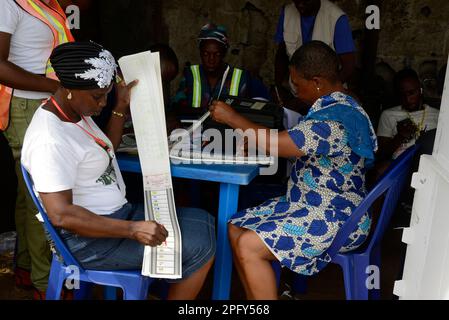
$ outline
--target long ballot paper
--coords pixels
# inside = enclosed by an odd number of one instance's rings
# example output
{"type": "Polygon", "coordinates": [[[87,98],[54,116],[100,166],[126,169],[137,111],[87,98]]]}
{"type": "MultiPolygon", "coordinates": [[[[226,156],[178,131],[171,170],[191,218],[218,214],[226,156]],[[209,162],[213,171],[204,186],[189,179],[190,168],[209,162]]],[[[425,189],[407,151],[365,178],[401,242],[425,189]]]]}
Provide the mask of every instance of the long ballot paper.
{"type": "Polygon", "coordinates": [[[148,51],[137,54],[123,57],[118,61],[124,77],[127,83],[136,79],[140,81],[131,93],[131,112],[143,178],[144,186],[145,214],[146,220],[153,220],[165,226],[169,234],[165,243],[157,247],[145,246],[142,270],[142,275],[158,278],[179,279],[182,275],[182,243],[180,230],[175,209],[167,138],[159,53],[152,53],[148,51]]]}

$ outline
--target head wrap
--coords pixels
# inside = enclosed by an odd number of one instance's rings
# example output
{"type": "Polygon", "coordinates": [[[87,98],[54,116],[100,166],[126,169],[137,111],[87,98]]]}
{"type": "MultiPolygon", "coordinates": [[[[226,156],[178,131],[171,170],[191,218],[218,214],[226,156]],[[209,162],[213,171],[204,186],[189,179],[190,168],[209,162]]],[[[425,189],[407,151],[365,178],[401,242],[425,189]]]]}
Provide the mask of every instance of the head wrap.
{"type": "Polygon", "coordinates": [[[200,32],[198,38],[199,43],[204,40],[214,40],[219,42],[224,45],[226,49],[229,48],[229,40],[227,34],[226,28],[224,26],[220,25],[216,25],[212,23],[209,23],[202,27],[200,32]]]}
{"type": "Polygon", "coordinates": [[[109,87],[115,78],[117,66],[114,58],[110,52],[106,50],[100,45],[93,42],[69,42],[58,46],[53,51],[50,60],[52,66],[63,87],[69,89],[87,90],[92,89],[105,88],[109,87]]]}

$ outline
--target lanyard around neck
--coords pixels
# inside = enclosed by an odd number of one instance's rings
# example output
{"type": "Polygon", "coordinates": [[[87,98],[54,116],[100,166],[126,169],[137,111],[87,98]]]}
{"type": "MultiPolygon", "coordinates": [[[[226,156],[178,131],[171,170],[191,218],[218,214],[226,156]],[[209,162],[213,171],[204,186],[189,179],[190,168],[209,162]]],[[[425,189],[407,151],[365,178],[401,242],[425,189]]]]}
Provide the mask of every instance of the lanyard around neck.
{"type": "MultiPolygon", "coordinates": [[[[89,131],[81,126],[77,123],[74,122],[67,116],[59,105],[53,97],[50,97],[50,99],[53,104],[61,115],[68,121],[74,124],[81,129],[93,139],[100,147],[106,151],[111,160],[115,157],[115,156],[110,147],[106,142],[89,131]]],[[[84,122],[85,122],[92,132],[94,132],[93,128],[91,126],[88,122],[84,117],[84,116],[80,115],[80,116],[84,122]]]]}

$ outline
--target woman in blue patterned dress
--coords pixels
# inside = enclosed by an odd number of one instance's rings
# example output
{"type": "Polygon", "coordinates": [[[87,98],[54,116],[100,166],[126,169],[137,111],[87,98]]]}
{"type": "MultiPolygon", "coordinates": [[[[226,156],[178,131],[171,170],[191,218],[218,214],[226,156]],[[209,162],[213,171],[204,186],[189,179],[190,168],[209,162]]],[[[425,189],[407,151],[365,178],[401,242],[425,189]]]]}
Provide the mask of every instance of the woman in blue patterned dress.
{"type": "MultiPolygon", "coordinates": [[[[278,299],[275,276],[270,261],[279,260],[283,266],[299,274],[310,275],[317,273],[328,264],[329,258],[326,253],[339,229],[366,195],[364,180],[366,169],[374,159],[374,153],[377,149],[377,141],[368,116],[353,98],[343,93],[345,90],[338,76],[338,59],[334,51],[323,42],[313,41],[299,48],[292,58],[290,69],[292,81],[297,88],[298,98],[312,106],[307,116],[291,129],[278,134],[278,157],[297,157],[296,163],[292,169],[286,196],[268,200],[257,207],[249,208],[234,215],[229,223],[229,235],[234,257],[235,264],[249,299],[278,299]]],[[[233,128],[245,130],[255,129],[257,138],[266,129],[244,118],[223,102],[215,102],[211,107],[211,115],[214,120],[225,123],[233,128]]],[[[343,251],[353,250],[361,245],[369,233],[371,222],[370,216],[366,213],[345,244],[343,251]]],[[[270,140],[266,135],[266,150],[269,150],[270,140]]]]}

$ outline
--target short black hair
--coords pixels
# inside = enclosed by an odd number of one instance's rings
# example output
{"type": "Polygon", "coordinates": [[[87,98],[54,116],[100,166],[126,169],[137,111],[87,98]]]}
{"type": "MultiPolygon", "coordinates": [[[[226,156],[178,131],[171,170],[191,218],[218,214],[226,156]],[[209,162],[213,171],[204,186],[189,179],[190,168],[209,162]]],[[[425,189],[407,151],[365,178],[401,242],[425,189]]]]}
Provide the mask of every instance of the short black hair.
{"type": "Polygon", "coordinates": [[[416,71],[410,68],[406,68],[397,72],[394,78],[394,87],[397,92],[400,90],[400,85],[403,81],[407,79],[411,79],[416,80],[421,86],[421,81],[416,71]]]}
{"type": "Polygon", "coordinates": [[[293,55],[290,61],[290,66],[294,67],[305,79],[309,80],[317,76],[322,77],[333,83],[339,80],[339,60],[335,51],[325,43],[320,41],[311,41],[301,46],[293,55]]]}
{"type": "Polygon", "coordinates": [[[158,44],[151,45],[149,48],[150,51],[155,52],[159,52],[161,61],[165,61],[170,62],[176,67],[176,70],[179,70],[179,62],[176,54],[172,48],[169,45],[161,43],[156,43],[158,44]]]}

